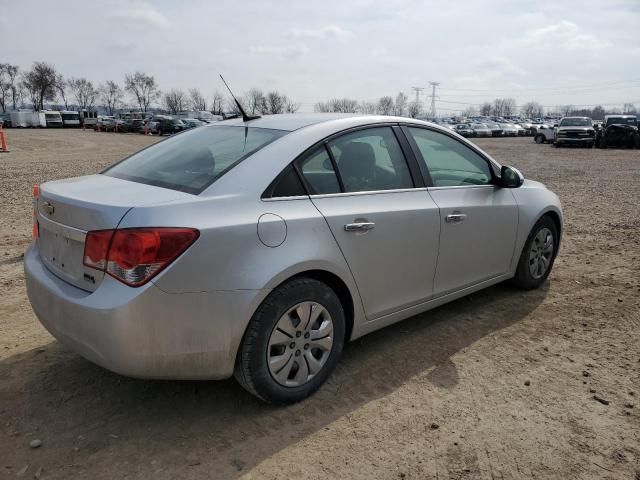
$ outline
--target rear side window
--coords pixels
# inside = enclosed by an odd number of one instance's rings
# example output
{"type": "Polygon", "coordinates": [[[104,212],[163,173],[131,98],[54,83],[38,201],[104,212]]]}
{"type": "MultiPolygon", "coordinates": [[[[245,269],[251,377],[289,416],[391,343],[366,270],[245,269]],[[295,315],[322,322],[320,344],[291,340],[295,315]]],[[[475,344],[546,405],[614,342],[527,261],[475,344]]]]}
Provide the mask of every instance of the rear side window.
{"type": "Polygon", "coordinates": [[[279,130],[236,126],[216,126],[199,129],[193,129],[165,140],[137,153],[101,173],[105,175],[122,179],[186,192],[194,194],[199,194],[219,177],[238,163],[288,132],[279,130]]]}
{"type": "Polygon", "coordinates": [[[373,191],[412,188],[414,184],[405,158],[399,143],[390,127],[376,127],[352,132],[339,137],[329,142],[328,145],[334,158],[346,192],[373,191]]]}
{"type": "Polygon", "coordinates": [[[311,194],[325,194],[340,193],[340,186],[332,162],[324,145],[321,145],[313,150],[299,163],[299,167],[308,186],[311,194]]]}
{"type": "Polygon", "coordinates": [[[418,160],[425,162],[434,186],[438,187],[476,185],[486,185],[491,183],[493,176],[488,161],[459,141],[441,133],[426,129],[409,127],[408,130],[414,139],[419,153],[418,160]]]}

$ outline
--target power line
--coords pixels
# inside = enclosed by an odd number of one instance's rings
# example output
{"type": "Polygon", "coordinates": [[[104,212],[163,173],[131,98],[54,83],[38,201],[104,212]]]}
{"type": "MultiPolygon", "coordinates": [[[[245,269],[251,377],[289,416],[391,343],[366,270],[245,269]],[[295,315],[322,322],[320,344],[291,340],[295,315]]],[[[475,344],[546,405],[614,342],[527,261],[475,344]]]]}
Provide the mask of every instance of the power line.
{"type": "Polygon", "coordinates": [[[419,97],[421,92],[424,91],[424,87],[417,87],[413,86],[410,88],[415,91],[416,99],[415,98],[416,104],[419,104],[419,97]]]}
{"type": "MultiPolygon", "coordinates": [[[[515,92],[538,91],[557,91],[555,90],[573,91],[577,89],[581,89],[594,88],[606,86],[612,86],[630,83],[639,83],[640,79],[636,79],[632,80],[620,81],[579,86],[565,87],[542,87],[522,88],[488,89],[457,88],[444,88],[441,90],[450,91],[461,91],[484,92],[515,92]]],[[[635,85],[626,88],[632,88],[639,85],[635,85]]]]}
{"type": "Polygon", "coordinates": [[[431,101],[431,116],[432,118],[436,118],[436,106],[435,102],[436,98],[436,89],[439,85],[440,83],[438,82],[430,81],[429,84],[432,88],[431,101]]]}

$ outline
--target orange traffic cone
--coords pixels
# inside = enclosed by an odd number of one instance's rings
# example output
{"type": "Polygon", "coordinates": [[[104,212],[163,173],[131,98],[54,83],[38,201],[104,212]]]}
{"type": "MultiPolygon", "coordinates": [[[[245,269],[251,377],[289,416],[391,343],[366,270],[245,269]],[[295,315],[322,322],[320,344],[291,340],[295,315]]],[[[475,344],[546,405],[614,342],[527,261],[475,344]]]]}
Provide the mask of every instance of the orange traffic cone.
{"type": "Polygon", "coordinates": [[[9,152],[7,145],[6,139],[1,123],[0,125],[0,152],[9,152]]]}

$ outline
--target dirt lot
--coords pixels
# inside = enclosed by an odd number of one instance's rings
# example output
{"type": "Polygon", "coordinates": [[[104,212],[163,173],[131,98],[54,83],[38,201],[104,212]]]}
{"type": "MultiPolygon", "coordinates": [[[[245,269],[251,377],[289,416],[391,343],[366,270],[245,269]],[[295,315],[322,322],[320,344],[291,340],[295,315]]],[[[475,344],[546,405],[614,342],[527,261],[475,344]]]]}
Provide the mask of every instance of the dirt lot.
{"type": "Polygon", "coordinates": [[[562,249],[548,284],[538,291],[522,292],[502,284],[350,343],[335,375],[313,398],[288,408],[267,407],[252,398],[234,382],[171,382],[133,380],[112,374],[71,353],[51,337],[36,320],[27,301],[20,256],[31,239],[31,185],[47,180],[90,173],[155,140],[144,136],[72,131],[8,130],[11,154],[0,154],[0,478],[218,478],[456,478],[640,479],[640,150],[555,149],[524,138],[480,140],[479,144],[503,163],[514,164],[527,176],[544,182],[561,196],[566,217],[562,249]],[[35,439],[42,441],[40,448],[29,448],[35,439]]]}

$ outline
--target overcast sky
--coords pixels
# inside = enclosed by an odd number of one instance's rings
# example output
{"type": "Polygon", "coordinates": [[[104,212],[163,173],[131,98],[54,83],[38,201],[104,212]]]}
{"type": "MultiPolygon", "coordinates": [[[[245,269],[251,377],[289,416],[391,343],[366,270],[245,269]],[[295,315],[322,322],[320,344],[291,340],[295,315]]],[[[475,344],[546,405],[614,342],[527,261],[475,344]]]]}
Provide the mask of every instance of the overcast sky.
{"type": "Polygon", "coordinates": [[[125,73],[140,70],[154,76],[162,89],[197,87],[209,95],[223,88],[216,74],[223,73],[235,91],[241,93],[256,85],[264,90],[278,89],[302,104],[302,111],[311,111],[315,102],[338,96],[373,101],[403,91],[413,98],[411,86],[428,87],[428,81],[440,81],[438,109],[463,109],[466,105],[505,96],[515,97],[519,104],[533,99],[546,105],[619,104],[632,101],[640,108],[640,0],[553,1],[422,1],[396,0],[216,1],[212,0],[106,1],[0,0],[0,62],[10,62],[26,69],[36,60],[52,62],[65,77],[85,77],[95,82],[112,79],[122,83],[125,73]]]}

